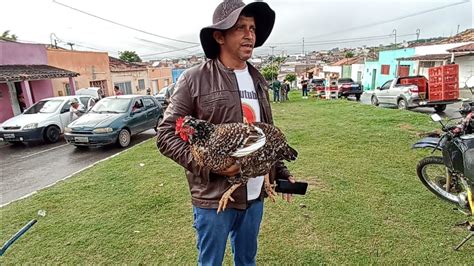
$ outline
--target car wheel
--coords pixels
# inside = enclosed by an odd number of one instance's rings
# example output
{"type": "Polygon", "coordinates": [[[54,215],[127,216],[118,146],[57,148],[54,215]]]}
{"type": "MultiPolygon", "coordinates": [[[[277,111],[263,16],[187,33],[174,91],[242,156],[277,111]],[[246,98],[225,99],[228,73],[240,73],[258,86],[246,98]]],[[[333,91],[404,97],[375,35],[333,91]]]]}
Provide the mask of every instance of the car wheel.
{"type": "Polygon", "coordinates": [[[362,94],[357,94],[355,95],[356,101],[360,101],[361,95],[362,94]]]}
{"type": "Polygon", "coordinates": [[[157,131],[158,133],[158,127],[161,122],[162,122],[163,118],[163,117],[160,116],[158,119],[157,123],[154,129],[156,133],[157,131]]]}
{"type": "Polygon", "coordinates": [[[123,129],[119,132],[117,142],[118,146],[123,148],[127,147],[130,143],[131,136],[129,131],[127,129],[123,129]]]}
{"type": "Polygon", "coordinates": [[[440,105],[435,105],[434,108],[436,112],[444,112],[446,109],[446,105],[444,104],[438,104],[440,105]]]}
{"type": "Polygon", "coordinates": [[[54,126],[50,126],[46,128],[44,135],[44,141],[48,143],[54,143],[58,141],[59,139],[60,134],[60,130],[58,127],[54,126]]]}
{"type": "Polygon", "coordinates": [[[377,106],[379,106],[379,102],[376,96],[374,96],[376,95],[372,96],[371,101],[372,105],[377,106]]]}
{"type": "Polygon", "coordinates": [[[398,100],[398,105],[397,103],[398,109],[402,110],[406,110],[408,109],[408,105],[406,100],[402,98],[398,100]]]}

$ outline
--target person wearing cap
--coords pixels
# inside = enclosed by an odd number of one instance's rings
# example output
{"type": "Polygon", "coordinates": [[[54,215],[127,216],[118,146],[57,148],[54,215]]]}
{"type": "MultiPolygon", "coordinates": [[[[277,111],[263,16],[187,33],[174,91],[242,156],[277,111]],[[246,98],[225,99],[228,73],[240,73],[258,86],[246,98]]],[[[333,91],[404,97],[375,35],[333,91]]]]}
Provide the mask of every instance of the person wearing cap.
{"type": "MultiPolygon", "coordinates": [[[[229,236],[235,265],[256,265],[257,241],[263,213],[263,200],[266,195],[263,189],[263,176],[251,178],[246,185],[238,188],[232,195],[234,201],[229,202],[226,210],[217,214],[217,208],[221,197],[230,185],[225,176],[234,176],[240,172],[239,166],[235,165],[222,172],[215,173],[204,167],[199,167],[192,155],[188,143],[183,141],[175,132],[176,120],[187,115],[216,124],[246,121],[250,123],[257,122],[273,123],[268,91],[269,87],[265,79],[247,60],[251,58],[254,48],[262,46],[271,33],[275,19],[275,12],[265,2],[253,2],[247,5],[239,0],[225,0],[216,7],[213,17],[213,24],[200,30],[200,41],[208,61],[185,71],[177,81],[170,103],[165,112],[163,121],[158,128],[157,145],[162,154],[172,159],[184,168],[190,190],[194,221],[193,226],[197,231],[198,265],[221,265],[229,236]]],[[[286,179],[295,182],[293,177],[282,162],[277,162],[270,172],[271,183],[276,179],[286,179]]],[[[292,195],[283,195],[284,199],[290,201],[292,195]]]]}
{"type": "Polygon", "coordinates": [[[78,100],[75,98],[73,98],[70,103],[71,105],[69,111],[70,115],[70,119],[69,121],[71,122],[75,120],[81,116],[84,112],[84,111],[80,109],[80,106],[78,100]]]}
{"type": "Polygon", "coordinates": [[[116,96],[123,95],[122,91],[120,90],[118,86],[115,85],[114,88],[114,92],[116,96]]]}

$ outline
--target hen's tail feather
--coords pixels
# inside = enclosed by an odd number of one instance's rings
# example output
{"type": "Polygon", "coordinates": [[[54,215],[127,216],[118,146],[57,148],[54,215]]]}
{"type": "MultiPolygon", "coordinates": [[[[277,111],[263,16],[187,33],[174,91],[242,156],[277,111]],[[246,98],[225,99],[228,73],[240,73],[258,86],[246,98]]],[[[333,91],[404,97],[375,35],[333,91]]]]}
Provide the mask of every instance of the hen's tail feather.
{"type": "Polygon", "coordinates": [[[288,145],[286,145],[285,149],[283,151],[281,160],[293,161],[297,159],[298,153],[297,151],[290,146],[288,145]]]}

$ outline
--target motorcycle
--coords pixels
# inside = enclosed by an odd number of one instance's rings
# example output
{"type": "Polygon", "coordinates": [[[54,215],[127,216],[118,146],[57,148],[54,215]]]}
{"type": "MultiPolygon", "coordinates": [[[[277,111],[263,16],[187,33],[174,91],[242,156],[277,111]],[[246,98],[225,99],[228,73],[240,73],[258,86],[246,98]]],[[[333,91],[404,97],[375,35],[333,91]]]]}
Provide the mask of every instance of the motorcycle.
{"type": "MultiPolygon", "coordinates": [[[[425,186],[433,193],[442,199],[457,205],[457,209],[468,216],[473,216],[474,212],[474,138],[472,122],[474,115],[474,103],[470,102],[463,102],[460,112],[463,116],[461,122],[456,125],[452,125],[444,124],[441,117],[437,114],[430,115],[432,120],[441,124],[443,134],[434,134],[415,143],[412,148],[423,149],[428,148],[433,150],[432,154],[437,151],[441,152],[443,156],[437,156],[431,155],[420,160],[416,167],[417,175],[425,186]]],[[[466,226],[470,233],[453,249],[458,250],[468,241],[474,237],[474,220],[457,224],[466,226]]]]}

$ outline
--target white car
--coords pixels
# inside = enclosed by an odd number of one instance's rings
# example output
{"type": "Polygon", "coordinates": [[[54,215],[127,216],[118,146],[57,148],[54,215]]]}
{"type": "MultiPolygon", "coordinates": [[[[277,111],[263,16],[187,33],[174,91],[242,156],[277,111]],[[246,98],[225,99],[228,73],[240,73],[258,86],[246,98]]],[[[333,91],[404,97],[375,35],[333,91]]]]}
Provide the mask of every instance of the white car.
{"type": "Polygon", "coordinates": [[[71,122],[70,107],[70,103],[73,98],[77,99],[80,105],[80,109],[84,111],[88,109],[94,101],[90,95],[77,95],[75,96],[67,96],[55,97],[43,99],[35,103],[21,114],[13,117],[5,121],[0,127],[0,141],[6,141],[11,143],[20,142],[26,142],[42,140],[49,143],[53,143],[59,140],[60,134],[64,133],[64,128],[71,122]]]}

